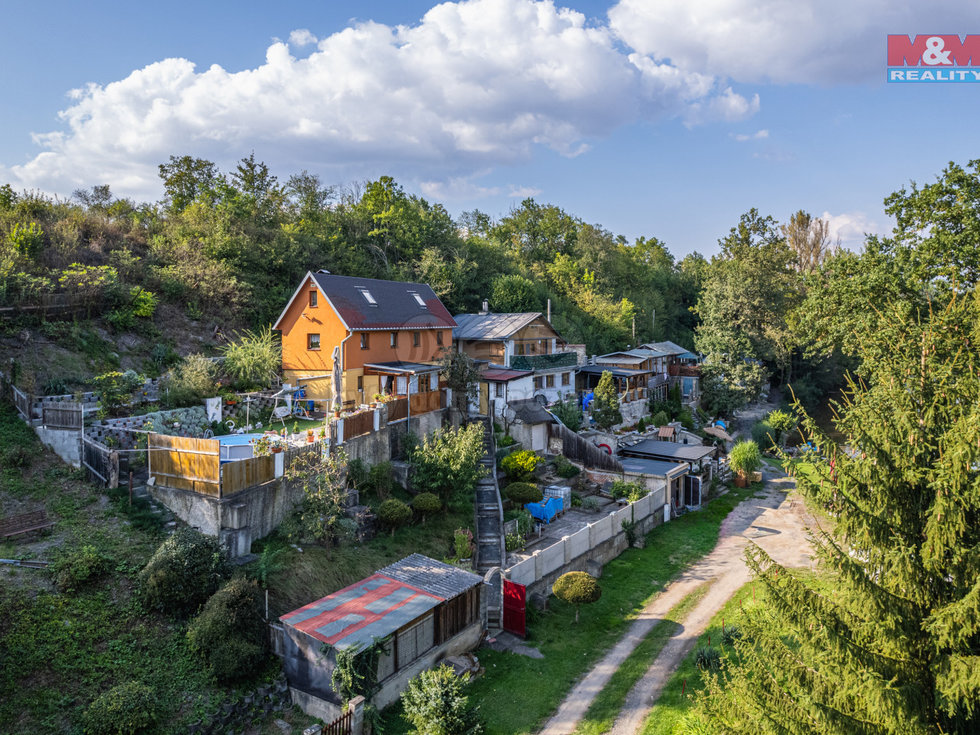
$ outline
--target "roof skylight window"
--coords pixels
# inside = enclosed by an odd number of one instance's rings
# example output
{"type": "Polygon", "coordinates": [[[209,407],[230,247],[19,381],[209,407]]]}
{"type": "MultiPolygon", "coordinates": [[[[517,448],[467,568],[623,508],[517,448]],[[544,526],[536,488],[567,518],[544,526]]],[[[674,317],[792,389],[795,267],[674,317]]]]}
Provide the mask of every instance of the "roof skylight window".
{"type": "Polygon", "coordinates": [[[412,296],[421,308],[427,308],[426,304],[422,297],[416,292],[410,292],[412,296]]]}
{"type": "Polygon", "coordinates": [[[373,306],[377,306],[377,302],[371,293],[367,289],[362,287],[358,287],[358,289],[362,295],[369,304],[373,306]]]}

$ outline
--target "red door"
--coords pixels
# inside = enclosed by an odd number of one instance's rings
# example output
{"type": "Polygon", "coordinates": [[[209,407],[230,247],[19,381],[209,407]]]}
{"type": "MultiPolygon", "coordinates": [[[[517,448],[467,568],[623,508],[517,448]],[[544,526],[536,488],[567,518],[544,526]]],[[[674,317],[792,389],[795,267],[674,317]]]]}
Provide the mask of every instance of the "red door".
{"type": "Polygon", "coordinates": [[[525,616],[526,602],[526,589],[524,585],[517,584],[505,579],[503,585],[504,608],[503,613],[503,627],[505,631],[510,632],[523,638],[526,634],[526,620],[525,616]]]}

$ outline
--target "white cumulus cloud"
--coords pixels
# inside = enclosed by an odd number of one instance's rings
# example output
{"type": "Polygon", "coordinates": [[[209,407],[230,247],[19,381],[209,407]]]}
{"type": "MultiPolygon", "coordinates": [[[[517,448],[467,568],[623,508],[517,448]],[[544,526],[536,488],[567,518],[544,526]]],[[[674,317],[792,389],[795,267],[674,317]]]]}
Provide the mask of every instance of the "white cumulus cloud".
{"type": "Polygon", "coordinates": [[[111,183],[117,193],[148,199],[160,195],[155,166],[173,155],[189,154],[211,159],[226,168],[251,151],[282,170],[309,169],[351,178],[381,171],[411,171],[421,179],[448,181],[488,167],[525,160],[540,146],[570,157],[588,150],[589,142],[633,121],[678,117],[690,124],[744,119],[759,109],[758,95],[746,99],[708,73],[655,60],[648,52],[625,49],[609,26],[589,23],[583,14],[555,5],[551,0],[465,0],[435,5],[418,24],[398,27],[363,21],[320,39],[306,28],[268,46],[264,64],[232,73],[217,65],[201,68],[184,58],[164,59],[148,65],[115,82],[75,90],[61,115],[62,129],[33,136],[42,151],[26,164],[0,169],[0,176],[18,184],[62,193],[99,183],[111,183]],[[290,51],[310,47],[301,59],[290,51]]]}
{"type": "Polygon", "coordinates": [[[863,212],[850,212],[833,215],[826,210],[821,217],[828,222],[832,242],[839,238],[842,247],[855,251],[860,250],[865,240],[865,234],[884,234],[884,230],[880,224],[863,212]]]}
{"type": "Polygon", "coordinates": [[[738,142],[743,142],[766,139],[769,137],[769,133],[768,129],[761,129],[756,132],[751,134],[731,134],[731,137],[738,142]]]}
{"type": "Polygon", "coordinates": [[[926,3],[898,3],[888,0],[621,0],[608,12],[611,29],[638,53],[669,62],[682,70],[727,78],[737,82],[763,82],[816,84],[861,83],[884,80],[886,38],[888,34],[975,33],[980,25],[980,5],[959,0],[936,0],[926,3]]]}

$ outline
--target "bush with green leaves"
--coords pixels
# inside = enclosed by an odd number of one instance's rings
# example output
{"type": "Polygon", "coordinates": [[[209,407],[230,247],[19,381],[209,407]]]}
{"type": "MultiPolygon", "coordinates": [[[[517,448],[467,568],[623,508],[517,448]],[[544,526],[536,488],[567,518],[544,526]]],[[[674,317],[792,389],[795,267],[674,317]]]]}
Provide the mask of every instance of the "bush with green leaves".
{"type": "Polygon", "coordinates": [[[670,420],[668,415],[665,411],[661,410],[656,413],[651,419],[651,423],[653,426],[660,427],[664,426],[668,424],[670,420]]]}
{"type": "Polygon", "coordinates": [[[742,638],[742,632],[738,625],[729,625],[724,628],[722,636],[722,643],[729,647],[734,646],[735,643],[742,638]]]}
{"type": "Polygon", "coordinates": [[[79,548],[60,554],[54,561],[51,568],[55,583],[58,589],[63,592],[74,592],[89,584],[96,582],[107,574],[109,570],[110,559],[95,547],[90,545],[84,545],[79,548]]]}
{"type": "Polygon", "coordinates": [[[545,460],[534,452],[530,450],[521,450],[512,453],[502,459],[500,465],[509,481],[526,482],[533,478],[536,470],[545,460]]]}
{"type": "Polygon", "coordinates": [[[637,432],[642,433],[646,432],[646,422],[642,416],[638,421],[635,428],[637,432]]]}
{"type": "Polygon", "coordinates": [[[458,676],[450,666],[442,665],[435,669],[424,671],[409,682],[408,686],[401,696],[404,718],[412,727],[412,735],[479,735],[484,731],[476,708],[470,706],[467,697],[463,691],[465,680],[458,676]]]}
{"type": "Polygon", "coordinates": [[[447,506],[454,497],[468,497],[473,491],[477,482],[487,472],[480,464],[483,454],[483,425],[475,422],[467,426],[456,429],[449,427],[435,430],[409,450],[413,486],[421,491],[435,493],[447,506]]]}
{"type": "Polygon", "coordinates": [[[785,438],[796,428],[798,421],[796,417],[791,413],[784,410],[778,409],[769,413],[765,418],[765,422],[776,432],[774,437],[777,444],[781,444],[785,438]]]}
{"type": "Polygon", "coordinates": [[[261,606],[262,598],[257,581],[240,578],[235,578],[228,582],[210,597],[199,615],[190,623],[187,633],[188,644],[219,682],[226,683],[250,678],[261,665],[267,653],[266,626],[262,618],[261,606]]]}
{"type": "Polygon", "coordinates": [[[610,494],[614,499],[625,498],[630,502],[634,502],[648,494],[649,490],[638,483],[616,480],[611,483],[610,494]]]}
{"type": "Polygon", "coordinates": [[[755,441],[748,440],[739,442],[734,445],[729,455],[729,464],[732,471],[745,476],[749,475],[759,469],[762,463],[762,457],[758,446],[755,441]]]}
{"type": "Polygon", "coordinates": [[[569,479],[576,476],[580,473],[581,469],[567,459],[564,455],[559,455],[554,459],[555,474],[562,478],[569,479]]]}
{"type": "Polygon", "coordinates": [[[513,482],[506,486],[504,490],[504,495],[514,503],[522,507],[528,503],[540,502],[543,498],[542,491],[534,484],[523,482],[513,482]]]}
{"type": "Polygon", "coordinates": [[[601,598],[601,589],[597,580],[586,572],[573,571],[562,575],[556,580],[552,587],[552,592],[561,600],[575,607],[575,622],[579,621],[579,609],[581,605],[594,603],[601,598]]]}
{"type": "Polygon", "coordinates": [[[604,371],[593,393],[594,397],[592,405],[592,417],[601,428],[608,430],[613,426],[622,422],[618,390],[610,371],[604,371]]]}
{"type": "Polygon", "coordinates": [[[158,722],[160,706],[155,693],[151,687],[134,681],[130,681],[116,686],[103,693],[89,705],[83,716],[83,732],[87,735],[135,735],[153,730],[158,722]]]}
{"type": "Polygon", "coordinates": [[[435,514],[442,509],[442,503],[436,494],[425,492],[416,496],[412,501],[412,508],[423,517],[423,521],[429,515],[435,514]]]}
{"type": "Polygon", "coordinates": [[[583,418],[583,414],[581,406],[574,393],[569,393],[568,395],[561,398],[555,405],[550,408],[551,412],[567,427],[574,431],[578,431],[582,424],[583,418]]]}
{"type": "Polygon", "coordinates": [[[385,500],[390,497],[393,488],[395,484],[393,469],[393,464],[389,461],[384,461],[371,466],[368,473],[367,485],[376,495],[381,500],[385,500]]]}
{"type": "Polygon", "coordinates": [[[690,410],[684,409],[678,415],[678,419],[681,423],[683,427],[689,431],[693,431],[695,427],[692,415],[690,410]]]}
{"type": "Polygon", "coordinates": [[[214,362],[200,354],[191,354],[182,359],[180,363],[170,370],[164,382],[164,400],[167,405],[176,407],[193,405],[201,402],[204,398],[216,395],[218,390],[215,379],[216,369],[214,362]]]}
{"type": "Polygon", "coordinates": [[[104,373],[94,378],[92,382],[95,391],[98,395],[100,403],[100,411],[106,415],[111,416],[117,414],[123,406],[129,404],[133,399],[135,391],[142,386],[145,380],[143,376],[130,369],[124,372],[114,371],[104,373]]]}
{"type": "Polygon", "coordinates": [[[594,496],[588,496],[583,499],[581,504],[582,510],[592,512],[598,512],[600,509],[600,504],[598,499],[594,496]]]}
{"type": "Polygon", "coordinates": [[[137,577],[141,597],[146,607],[177,616],[185,616],[195,613],[200,607],[218,588],[228,573],[228,564],[223,550],[216,539],[189,528],[181,528],[161,544],[137,577]]]}
{"type": "Polygon", "coordinates": [[[271,382],[281,364],[281,348],[278,340],[271,327],[267,326],[257,332],[247,331],[239,335],[237,340],[226,345],[221,351],[224,358],[223,369],[241,390],[248,390],[267,387],[271,382]]]}
{"type": "Polygon", "coordinates": [[[400,500],[392,498],[384,501],[380,506],[377,513],[378,519],[383,527],[390,530],[393,536],[396,530],[410,522],[412,517],[412,511],[410,507],[400,500]]]}
{"type": "Polygon", "coordinates": [[[778,449],[778,438],[779,432],[764,419],[755,423],[751,428],[752,439],[759,447],[761,451],[770,452],[778,449]]]}

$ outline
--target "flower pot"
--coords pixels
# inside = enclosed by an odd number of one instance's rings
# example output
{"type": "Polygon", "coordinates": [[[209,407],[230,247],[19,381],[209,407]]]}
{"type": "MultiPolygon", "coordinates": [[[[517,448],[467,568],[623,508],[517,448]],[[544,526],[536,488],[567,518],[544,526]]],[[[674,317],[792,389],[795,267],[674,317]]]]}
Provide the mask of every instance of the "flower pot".
{"type": "Polygon", "coordinates": [[[735,483],[736,487],[740,488],[744,488],[748,486],[748,479],[743,473],[738,473],[735,477],[735,483]]]}
{"type": "Polygon", "coordinates": [[[307,442],[309,443],[313,443],[314,441],[314,435],[312,430],[307,431],[307,442]]]}
{"type": "Polygon", "coordinates": [[[283,448],[279,446],[275,446],[271,448],[271,453],[276,454],[283,452],[283,448]]]}

